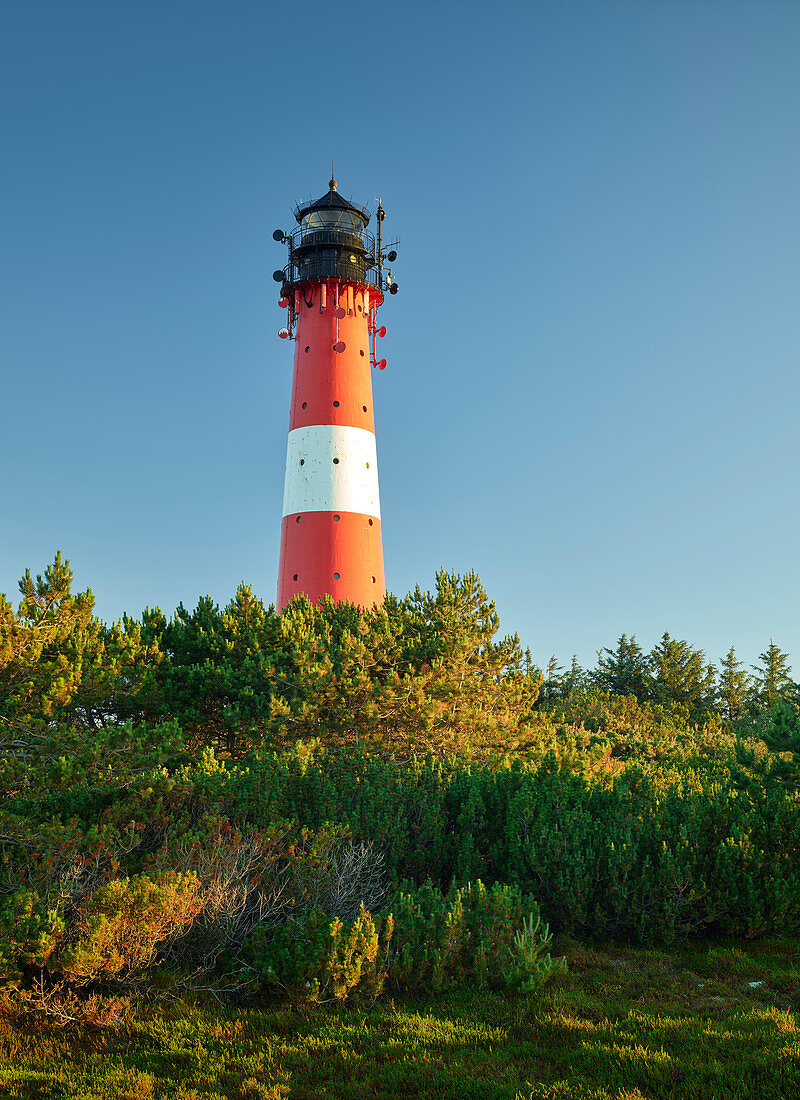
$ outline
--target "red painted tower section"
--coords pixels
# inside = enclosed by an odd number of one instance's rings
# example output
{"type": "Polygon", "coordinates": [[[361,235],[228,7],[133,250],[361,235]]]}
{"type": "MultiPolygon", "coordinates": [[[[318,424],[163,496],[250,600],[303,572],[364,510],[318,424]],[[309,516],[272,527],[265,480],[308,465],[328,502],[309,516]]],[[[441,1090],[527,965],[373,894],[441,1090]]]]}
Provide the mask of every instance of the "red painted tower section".
{"type": "Polygon", "coordinates": [[[398,286],[383,276],[383,262],[397,258],[393,250],[384,255],[379,241],[383,210],[378,206],[378,243],[366,232],[367,212],[341,198],[332,179],[328,195],[295,211],[300,228],[288,237],[279,230],[273,235],[289,244],[289,265],[274,275],[282,281],[282,305],[289,310],[288,324],[279,335],[295,339],[294,371],[290,411],[277,600],[279,612],[297,595],[303,593],[316,603],[325,595],[366,607],[382,603],[385,591],[371,371],[373,366],[385,367],[385,360],[376,360],[375,345],[386,329],[376,329],[375,314],[387,289],[394,294],[398,286]]]}

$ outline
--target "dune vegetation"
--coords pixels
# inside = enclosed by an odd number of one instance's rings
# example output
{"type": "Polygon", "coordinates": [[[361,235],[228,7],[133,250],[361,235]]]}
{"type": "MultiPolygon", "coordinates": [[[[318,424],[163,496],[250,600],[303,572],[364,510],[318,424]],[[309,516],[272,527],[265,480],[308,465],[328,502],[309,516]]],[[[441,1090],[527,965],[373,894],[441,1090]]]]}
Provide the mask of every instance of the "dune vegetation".
{"type": "Polygon", "coordinates": [[[91,592],[73,593],[70,566],[58,556],[42,576],[23,576],[17,605],[0,596],[0,977],[0,1097],[296,1097],[425,1096],[506,1097],[781,1097],[800,1092],[797,1025],[800,918],[800,693],[785,654],[772,641],[749,672],[731,650],[714,666],[701,650],[668,634],[647,654],[627,635],[600,652],[595,669],[536,662],[516,637],[500,637],[498,616],[477,576],[440,573],[431,592],[416,591],[374,610],[296,600],[280,617],[242,584],[224,609],[207,598],[168,617],[157,608],[110,625],[96,618],[91,592]]]}

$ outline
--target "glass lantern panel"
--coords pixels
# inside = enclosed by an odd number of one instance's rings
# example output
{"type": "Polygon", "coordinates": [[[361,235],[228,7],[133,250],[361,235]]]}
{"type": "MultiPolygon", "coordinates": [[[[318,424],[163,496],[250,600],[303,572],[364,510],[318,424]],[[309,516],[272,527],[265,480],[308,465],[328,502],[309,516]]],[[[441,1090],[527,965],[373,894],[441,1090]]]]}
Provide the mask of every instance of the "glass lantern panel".
{"type": "Polygon", "coordinates": [[[303,234],[320,229],[336,229],[359,234],[363,227],[363,221],[355,212],[335,209],[322,209],[310,213],[303,218],[302,224],[303,234]]]}

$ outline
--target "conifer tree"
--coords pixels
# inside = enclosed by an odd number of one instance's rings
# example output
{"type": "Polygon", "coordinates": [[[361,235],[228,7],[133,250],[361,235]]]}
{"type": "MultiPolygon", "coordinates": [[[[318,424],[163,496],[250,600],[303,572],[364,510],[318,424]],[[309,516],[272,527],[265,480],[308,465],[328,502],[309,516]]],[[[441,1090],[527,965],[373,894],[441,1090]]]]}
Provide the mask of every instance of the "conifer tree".
{"type": "Polygon", "coordinates": [[[477,574],[471,571],[463,576],[442,570],[436,574],[434,591],[423,594],[419,586],[404,601],[387,602],[387,613],[396,615],[398,644],[401,655],[399,666],[408,670],[399,675],[396,667],[389,674],[384,702],[387,716],[386,732],[394,728],[400,736],[407,736],[415,751],[432,751],[442,754],[457,751],[475,751],[482,754],[507,748],[529,722],[542,682],[530,675],[517,635],[494,641],[500,619],[477,574]]]}
{"type": "Polygon", "coordinates": [[[745,717],[750,689],[750,678],[744,668],[744,664],[736,658],[735,650],[732,645],[727,654],[720,661],[720,674],[718,679],[716,696],[718,708],[722,717],[731,723],[745,717]]]}
{"type": "Polygon", "coordinates": [[[674,639],[666,631],[661,640],[652,650],[649,658],[653,675],[653,700],[672,712],[683,711],[688,719],[695,722],[705,720],[713,706],[716,673],[713,665],[706,665],[704,651],[694,648],[685,640],[674,639]]]}
{"type": "Polygon", "coordinates": [[[623,696],[634,695],[640,703],[650,700],[652,696],[652,683],[647,659],[633,634],[630,639],[624,633],[619,639],[615,650],[605,648],[598,652],[598,666],[592,677],[597,685],[611,694],[623,696]]]}
{"type": "Polygon", "coordinates": [[[800,715],[797,709],[784,699],[779,699],[766,714],[757,721],[757,732],[770,751],[769,756],[759,756],[738,737],[735,752],[736,767],[733,773],[734,780],[739,787],[759,794],[773,786],[782,787],[793,792],[800,787],[800,715]]]}
{"type": "Polygon", "coordinates": [[[546,708],[551,701],[563,695],[563,687],[566,674],[564,666],[560,665],[556,656],[552,655],[549,659],[543,675],[543,681],[539,698],[540,707],[546,708]]]}
{"type": "Polygon", "coordinates": [[[569,671],[565,674],[562,685],[565,698],[570,698],[584,687],[586,680],[586,673],[577,660],[577,655],[573,654],[569,671]]]}
{"type": "Polygon", "coordinates": [[[223,611],[209,595],[201,597],[192,613],[180,604],[169,624],[158,610],[144,612],[143,627],[146,635],[160,631],[158,637],[167,657],[159,678],[160,700],[165,713],[177,720],[195,742],[215,745],[235,755],[265,737],[271,717],[276,686],[286,674],[286,667],[290,660],[283,645],[280,621],[273,607],[266,608],[249,586],[242,583],[223,611]]]}
{"type": "Polygon", "coordinates": [[[759,663],[754,666],[755,676],[756,698],[760,706],[769,710],[778,702],[791,696],[793,689],[788,654],[784,653],[770,638],[770,644],[765,652],[759,655],[759,663]]]}
{"type": "Polygon", "coordinates": [[[143,707],[142,694],[162,656],[156,641],[142,639],[141,624],[128,619],[108,626],[94,616],[94,599],[90,589],[73,595],[71,564],[58,553],[43,574],[34,579],[28,570],[18,584],[22,598],[16,612],[5,596],[0,595],[0,721],[12,727],[23,723],[60,721],[95,730],[106,722],[139,716],[143,707]]]}

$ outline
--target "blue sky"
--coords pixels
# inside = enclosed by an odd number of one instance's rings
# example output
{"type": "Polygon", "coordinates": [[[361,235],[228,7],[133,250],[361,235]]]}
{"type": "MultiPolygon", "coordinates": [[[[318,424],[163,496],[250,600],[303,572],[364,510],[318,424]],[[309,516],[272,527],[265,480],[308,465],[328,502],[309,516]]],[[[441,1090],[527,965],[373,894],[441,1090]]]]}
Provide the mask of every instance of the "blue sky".
{"type": "Polygon", "coordinates": [[[387,210],[386,230],[403,241],[394,270],[401,290],[381,311],[389,369],[374,378],[387,583],[395,593],[431,585],[436,568],[476,569],[498,606],[504,630],[517,632],[541,662],[552,653],[589,662],[625,630],[649,648],[666,628],[719,658],[731,644],[750,662],[774,639],[800,664],[797,483],[800,136],[800,5],[776,0],[559,0],[497,4],[281,5],[248,1],[28,2],[0,7],[0,142],[0,361],[4,503],[0,525],[0,590],[12,595],[24,568],[40,571],[60,547],[108,620],[158,603],[167,612],[208,592],[224,603],[244,578],[269,602],[275,594],[291,363],[271,272],[284,262],[271,230],[289,227],[293,202],[325,191],[333,156],[341,191],[371,205],[379,194],[387,210]]]}

